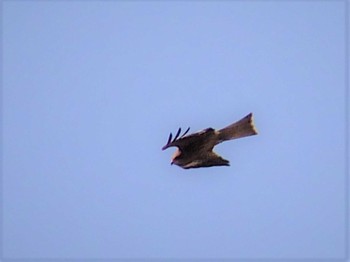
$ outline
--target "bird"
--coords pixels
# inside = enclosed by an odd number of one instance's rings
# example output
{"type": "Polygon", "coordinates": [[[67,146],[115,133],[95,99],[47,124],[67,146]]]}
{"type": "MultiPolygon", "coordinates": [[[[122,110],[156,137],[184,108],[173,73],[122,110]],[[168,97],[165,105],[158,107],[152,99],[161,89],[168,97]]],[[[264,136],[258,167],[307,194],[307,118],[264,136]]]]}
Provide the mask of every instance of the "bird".
{"type": "Polygon", "coordinates": [[[230,165],[229,161],[223,158],[213,151],[214,146],[225,141],[241,138],[258,134],[253,121],[253,114],[250,113],[238,121],[221,129],[217,130],[211,128],[207,128],[201,131],[187,135],[190,129],[189,127],[180,137],[181,131],[180,127],[172,140],[173,134],[171,132],[166,145],[161,148],[165,150],[170,147],[178,147],[171,159],[171,165],[175,164],[180,167],[186,169],[219,166],[228,166],[230,165]]]}

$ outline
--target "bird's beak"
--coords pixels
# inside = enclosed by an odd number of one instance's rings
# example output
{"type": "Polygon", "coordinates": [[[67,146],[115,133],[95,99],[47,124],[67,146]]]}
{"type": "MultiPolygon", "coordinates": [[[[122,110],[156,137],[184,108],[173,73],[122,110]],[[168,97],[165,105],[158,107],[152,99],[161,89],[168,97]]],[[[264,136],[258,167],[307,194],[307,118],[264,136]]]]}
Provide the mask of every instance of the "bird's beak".
{"type": "Polygon", "coordinates": [[[175,164],[173,163],[175,162],[171,161],[171,165],[175,164]]]}

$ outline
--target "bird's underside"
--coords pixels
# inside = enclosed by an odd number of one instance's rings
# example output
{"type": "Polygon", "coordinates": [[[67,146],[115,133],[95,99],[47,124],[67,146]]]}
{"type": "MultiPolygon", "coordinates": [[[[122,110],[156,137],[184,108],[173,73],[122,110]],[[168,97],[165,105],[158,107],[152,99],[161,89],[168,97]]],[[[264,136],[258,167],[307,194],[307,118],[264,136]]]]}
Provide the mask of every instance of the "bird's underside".
{"type": "Polygon", "coordinates": [[[194,134],[187,135],[189,128],[180,136],[181,132],[181,127],[172,140],[172,133],[170,133],[167,144],[161,149],[164,150],[170,147],[176,147],[178,148],[173,155],[171,164],[175,164],[186,169],[193,168],[217,166],[229,166],[229,161],[223,158],[214,152],[213,151],[213,147],[218,144],[225,141],[240,138],[257,134],[253,121],[252,112],[245,117],[238,121],[220,130],[215,130],[212,128],[208,128],[194,134]]]}

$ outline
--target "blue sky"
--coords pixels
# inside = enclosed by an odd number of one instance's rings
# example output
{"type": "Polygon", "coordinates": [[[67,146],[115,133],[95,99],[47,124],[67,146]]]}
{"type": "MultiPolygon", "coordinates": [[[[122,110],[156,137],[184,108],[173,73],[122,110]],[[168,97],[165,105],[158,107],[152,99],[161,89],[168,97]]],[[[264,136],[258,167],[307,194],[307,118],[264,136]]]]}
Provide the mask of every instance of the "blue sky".
{"type": "Polygon", "coordinates": [[[2,106],[3,254],[4,258],[109,258],[177,258],[286,259],[309,258],[337,259],[345,257],[346,214],[345,125],[345,1],[144,1],[73,1],[4,1],[2,13],[3,63],[2,106]],[[221,128],[241,118],[252,111],[260,135],[220,144],[214,150],[231,162],[231,166],[189,170],[169,165],[173,149],[161,151],[170,133],[181,127],[197,131],[208,127],[221,128]]]}

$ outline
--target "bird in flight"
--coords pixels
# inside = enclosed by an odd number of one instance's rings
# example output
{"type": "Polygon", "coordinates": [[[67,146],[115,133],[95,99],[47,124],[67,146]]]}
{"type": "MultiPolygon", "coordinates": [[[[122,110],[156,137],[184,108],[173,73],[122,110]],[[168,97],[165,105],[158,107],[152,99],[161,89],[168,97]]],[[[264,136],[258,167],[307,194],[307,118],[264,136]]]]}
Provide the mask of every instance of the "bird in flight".
{"type": "Polygon", "coordinates": [[[189,127],[180,137],[181,131],[180,127],[172,140],[172,133],[170,133],[167,144],[161,149],[164,150],[170,147],[175,147],[179,148],[175,152],[172,158],[171,164],[175,164],[185,169],[216,166],[229,166],[229,161],[223,158],[213,151],[213,147],[222,142],[229,140],[240,138],[257,134],[257,132],[253,122],[252,112],[240,120],[222,129],[216,130],[212,128],[208,128],[198,132],[188,135],[189,127]]]}

